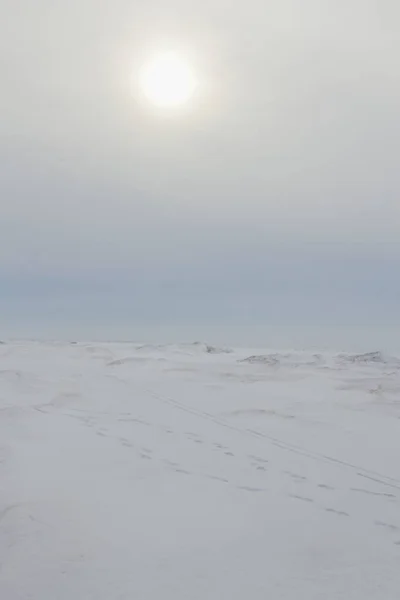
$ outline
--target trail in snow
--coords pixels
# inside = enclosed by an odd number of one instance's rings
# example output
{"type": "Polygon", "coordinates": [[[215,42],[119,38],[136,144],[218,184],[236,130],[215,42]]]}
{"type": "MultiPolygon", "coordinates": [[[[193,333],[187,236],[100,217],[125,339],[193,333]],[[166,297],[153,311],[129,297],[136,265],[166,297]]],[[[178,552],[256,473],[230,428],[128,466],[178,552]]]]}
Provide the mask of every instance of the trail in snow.
{"type": "Polygon", "coordinates": [[[400,558],[400,361],[377,352],[361,355],[295,352],[282,353],[216,348],[202,344],[173,345],[29,343],[7,343],[0,347],[0,597],[9,600],[91,599],[232,599],[273,597],[288,600],[397,598],[400,592],[399,562],[400,558]]]}

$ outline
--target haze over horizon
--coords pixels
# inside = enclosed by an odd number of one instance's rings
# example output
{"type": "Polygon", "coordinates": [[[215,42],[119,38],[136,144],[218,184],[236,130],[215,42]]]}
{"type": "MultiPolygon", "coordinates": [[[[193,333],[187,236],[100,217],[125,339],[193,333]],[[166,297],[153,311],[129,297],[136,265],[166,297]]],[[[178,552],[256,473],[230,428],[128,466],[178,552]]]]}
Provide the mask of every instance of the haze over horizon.
{"type": "Polygon", "coordinates": [[[400,5],[393,1],[274,0],[245,3],[207,0],[197,4],[174,0],[144,4],[136,1],[79,0],[59,1],[0,0],[3,17],[0,28],[2,94],[0,120],[0,192],[2,200],[0,227],[0,336],[74,337],[179,340],[212,338],[229,343],[279,343],[279,330],[283,331],[281,343],[355,345],[362,339],[366,346],[396,346],[399,332],[400,207],[399,203],[400,5]],[[192,65],[199,80],[199,95],[192,108],[172,117],[149,110],[132,94],[131,77],[155,50],[176,49],[192,65]]]}

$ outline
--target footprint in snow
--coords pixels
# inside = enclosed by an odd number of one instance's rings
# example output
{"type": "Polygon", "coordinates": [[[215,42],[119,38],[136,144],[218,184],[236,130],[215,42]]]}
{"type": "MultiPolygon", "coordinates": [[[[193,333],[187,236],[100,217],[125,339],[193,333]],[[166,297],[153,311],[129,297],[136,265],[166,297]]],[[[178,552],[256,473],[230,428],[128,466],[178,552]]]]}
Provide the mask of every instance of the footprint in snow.
{"type": "Polygon", "coordinates": [[[202,439],[196,434],[195,433],[187,432],[187,434],[186,434],[189,439],[195,443],[199,444],[203,444],[204,443],[202,439]]]}
{"type": "Polygon", "coordinates": [[[119,438],[119,442],[120,442],[122,446],[131,448],[135,446],[127,439],[125,438],[119,438]]]}
{"type": "Polygon", "coordinates": [[[226,479],[218,476],[210,475],[206,475],[205,477],[212,480],[219,481],[224,483],[228,483],[230,482],[226,479]]]}
{"type": "Polygon", "coordinates": [[[344,511],[339,511],[335,509],[331,508],[325,508],[325,511],[331,513],[335,514],[339,516],[344,516],[349,517],[350,515],[344,511]]]}
{"type": "Polygon", "coordinates": [[[152,460],[152,457],[146,454],[142,453],[139,454],[139,455],[142,459],[147,460],[152,460]]]}
{"type": "Polygon", "coordinates": [[[303,476],[299,474],[288,471],[285,471],[284,473],[289,476],[296,481],[300,482],[301,481],[307,481],[307,477],[303,476]]]}
{"type": "Polygon", "coordinates": [[[361,493],[372,496],[381,497],[392,498],[392,499],[396,498],[395,494],[387,493],[376,492],[360,488],[351,488],[351,491],[359,493],[361,493]]]}
{"type": "Polygon", "coordinates": [[[399,527],[395,525],[380,521],[375,521],[375,525],[381,527],[382,527],[394,532],[395,531],[399,531],[399,527]]]}
{"type": "Polygon", "coordinates": [[[289,497],[299,500],[303,501],[304,502],[312,503],[315,501],[311,498],[302,496],[294,494],[289,494],[289,497]]]}
{"type": "Polygon", "coordinates": [[[164,459],[163,461],[167,466],[174,467],[179,467],[179,464],[173,461],[167,460],[169,459],[164,459]]]}
{"type": "Polygon", "coordinates": [[[254,455],[248,455],[248,459],[249,458],[252,460],[258,462],[256,463],[266,464],[269,462],[268,460],[258,456],[254,455]]]}

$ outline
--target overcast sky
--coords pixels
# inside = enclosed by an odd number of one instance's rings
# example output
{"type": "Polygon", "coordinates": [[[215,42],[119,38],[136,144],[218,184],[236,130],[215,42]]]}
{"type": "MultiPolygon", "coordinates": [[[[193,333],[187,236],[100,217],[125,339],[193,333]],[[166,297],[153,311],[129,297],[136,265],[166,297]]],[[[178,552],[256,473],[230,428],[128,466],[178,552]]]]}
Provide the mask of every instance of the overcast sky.
{"type": "Polygon", "coordinates": [[[271,327],[376,326],[400,324],[400,5],[398,0],[173,0],[0,0],[0,199],[0,335],[20,335],[153,338],[158,335],[202,338],[204,333],[250,343],[250,333],[271,327]],[[131,77],[154,51],[173,48],[192,64],[201,85],[192,109],[170,116],[153,112],[132,94],[131,77]]]}

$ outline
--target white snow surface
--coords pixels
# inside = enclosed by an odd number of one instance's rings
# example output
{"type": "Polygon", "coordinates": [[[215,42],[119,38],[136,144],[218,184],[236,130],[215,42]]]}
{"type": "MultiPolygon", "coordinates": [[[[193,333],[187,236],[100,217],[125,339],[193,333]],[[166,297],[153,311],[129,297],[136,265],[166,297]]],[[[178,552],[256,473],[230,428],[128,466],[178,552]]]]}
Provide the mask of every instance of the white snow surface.
{"type": "Polygon", "coordinates": [[[400,360],[374,352],[365,355],[237,350],[194,344],[159,346],[122,343],[65,343],[13,342],[0,345],[0,599],[5,600],[276,600],[384,600],[400,598],[400,360]]]}

